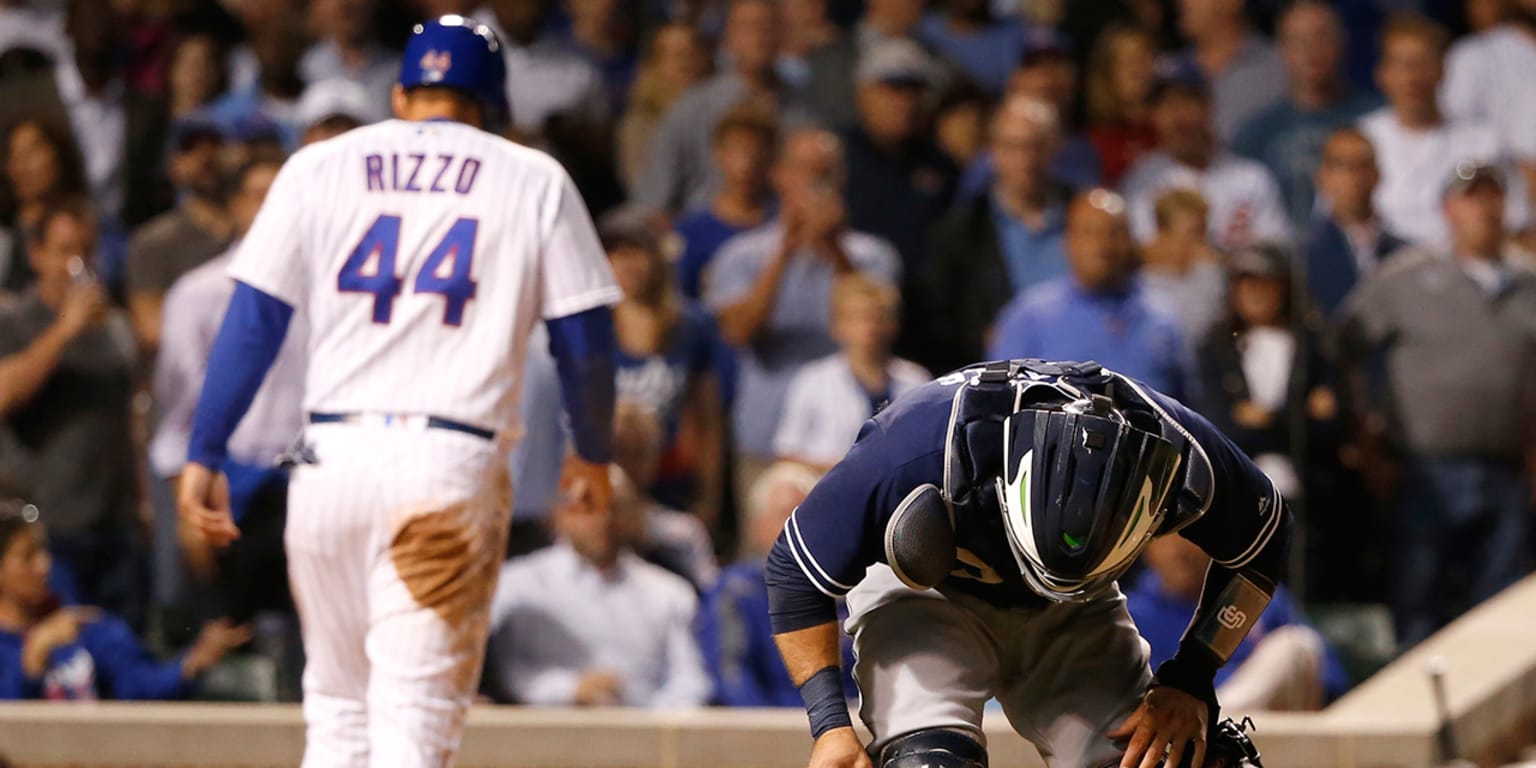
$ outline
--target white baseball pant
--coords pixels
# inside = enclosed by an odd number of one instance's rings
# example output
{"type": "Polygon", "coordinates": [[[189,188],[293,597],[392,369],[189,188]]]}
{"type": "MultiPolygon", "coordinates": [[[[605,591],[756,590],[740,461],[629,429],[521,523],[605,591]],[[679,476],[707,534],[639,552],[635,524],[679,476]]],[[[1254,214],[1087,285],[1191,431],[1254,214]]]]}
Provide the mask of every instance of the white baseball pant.
{"type": "Polygon", "coordinates": [[[307,427],[306,438],[318,462],[294,469],[285,537],[293,593],[300,613],[306,658],[303,708],[307,729],[303,768],[438,768],[451,765],[458,748],[466,713],[478,683],[488,631],[490,603],[503,554],[511,506],[503,450],[494,441],[442,429],[408,429],[378,425],[322,424],[307,427]]]}

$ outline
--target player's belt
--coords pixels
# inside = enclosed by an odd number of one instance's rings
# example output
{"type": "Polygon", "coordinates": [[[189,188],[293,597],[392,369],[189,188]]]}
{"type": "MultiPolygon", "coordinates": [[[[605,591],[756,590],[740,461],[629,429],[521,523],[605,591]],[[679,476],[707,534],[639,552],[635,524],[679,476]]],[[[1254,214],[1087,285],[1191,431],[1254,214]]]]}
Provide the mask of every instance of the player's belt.
{"type": "Polygon", "coordinates": [[[463,433],[487,440],[495,440],[495,431],[452,420],[433,416],[425,416],[417,414],[367,413],[333,413],[311,412],[306,416],[310,424],[342,423],[346,424],[423,429],[439,429],[463,433]]]}

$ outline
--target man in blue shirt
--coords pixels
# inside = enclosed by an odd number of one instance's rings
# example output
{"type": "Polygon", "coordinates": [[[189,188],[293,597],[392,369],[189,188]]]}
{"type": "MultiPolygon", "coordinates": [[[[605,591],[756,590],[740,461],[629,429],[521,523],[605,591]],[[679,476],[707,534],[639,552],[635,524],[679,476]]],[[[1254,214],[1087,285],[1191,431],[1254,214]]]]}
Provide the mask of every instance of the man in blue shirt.
{"type": "MultiPolygon", "coordinates": [[[[1282,585],[1227,664],[1214,677],[1220,699],[1227,710],[1239,714],[1268,710],[1315,710],[1346,692],[1351,683],[1339,657],[1299,613],[1290,593],[1282,585]]],[[[1210,558],[1192,543],[1178,536],[1156,538],[1143,553],[1146,568],[1127,591],[1127,608],[1150,647],[1153,666],[1175,656],[1181,636],[1195,614],[1210,558]]]]}
{"type": "Polygon", "coordinates": [[[674,226],[683,248],[676,265],[679,289],[688,299],[698,300],[701,296],[703,274],[721,246],[732,237],[765,222],[770,212],[771,191],[768,187],[768,172],[777,139],[777,125],[772,113],[756,105],[744,104],[727,112],[713,132],[713,161],[721,185],[707,206],[683,215],[674,226]]]}
{"type": "Polygon", "coordinates": [[[1137,378],[1176,398],[1188,398],[1192,379],[1188,349],[1174,318],[1150,304],[1135,276],[1136,258],[1121,197],[1107,190],[1095,189],[1075,197],[1068,213],[1065,240],[1070,275],[1041,284],[1019,295],[1000,315],[988,352],[989,358],[1038,357],[1053,359],[1092,359],[1130,377],[1137,378]]]}
{"type": "Polygon", "coordinates": [[[1327,4],[1316,0],[1307,0],[1288,6],[1277,26],[1280,54],[1287,70],[1287,97],[1257,115],[1241,126],[1232,145],[1235,152],[1263,163],[1276,178],[1292,218],[1302,221],[1311,213],[1313,199],[1312,174],[1321,157],[1323,144],[1334,129],[1354,123],[1359,117],[1378,106],[1376,98],[1352,89],[1342,73],[1344,30],[1338,12],[1327,4]]]}

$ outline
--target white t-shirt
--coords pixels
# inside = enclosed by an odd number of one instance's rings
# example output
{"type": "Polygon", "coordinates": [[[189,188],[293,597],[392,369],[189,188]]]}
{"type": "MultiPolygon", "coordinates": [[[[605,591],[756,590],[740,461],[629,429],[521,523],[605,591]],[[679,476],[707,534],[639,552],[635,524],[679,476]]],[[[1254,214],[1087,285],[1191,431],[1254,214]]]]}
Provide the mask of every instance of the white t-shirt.
{"type": "Polygon", "coordinates": [[[614,303],[621,297],[583,201],[565,171],[549,156],[461,123],[388,120],[301,149],[281,169],[230,270],[235,278],[302,310],[310,322],[305,410],[432,415],[513,434],[525,348],[535,323],[614,303]]]}
{"type": "MultiPolygon", "coordinates": [[[[178,474],[186,461],[197,402],[204,382],[208,358],[236,285],[227,272],[234,248],[189,272],[175,282],[164,299],[162,338],[154,373],[154,395],[160,419],[148,451],[151,468],[163,478],[178,474]]],[[[289,448],[302,429],[305,327],[302,317],[296,314],[277,356],[247,412],[228,441],[229,457],[249,465],[270,466],[281,452],[289,448]]]]}
{"type": "Polygon", "coordinates": [[[1381,178],[1374,197],[1375,206],[1387,229],[1416,245],[1433,248],[1445,245],[1449,236],[1442,206],[1442,192],[1445,181],[1460,161],[1496,162],[1506,166],[1506,178],[1510,185],[1507,197],[1506,223],[1515,229],[1524,223],[1528,216],[1524,182],[1506,161],[1507,155],[1493,130],[1482,124],[1446,121],[1429,130],[1409,130],[1402,126],[1390,108],[1382,108],[1363,117],[1358,125],[1374,146],[1381,178]]]}
{"type": "Polygon", "coordinates": [[[1166,153],[1154,152],[1144,157],[1130,170],[1121,186],[1128,202],[1132,233],[1139,242],[1146,243],[1156,236],[1155,202],[1168,189],[1183,188],[1200,192],[1209,206],[1208,230],[1213,244],[1221,249],[1232,249],[1257,241],[1288,241],[1291,235],[1289,222],[1276,181],[1262,164],[1224,152],[1218,154],[1204,171],[1179,163],[1166,153]]]}
{"type": "MultiPolygon", "coordinates": [[[[807,364],[794,377],[789,386],[781,419],[774,438],[775,455],[829,466],[839,461],[853,444],[863,423],[874,414],[870,396],[855,377],[844,354],[838,353],[807,364]]],[[[891,400],[929,381],[933,376],[917,364],[901,359],[894,359],[887,365],[891,400]]]]}
{"type": "Polygon", "coordinates": [[[1536,39],[1512,24],[1504,24],[1463,40],[1454,46],[1447,57],[1445,77],[1441,85],[1440,100],[1447,115],[1454,120],[1488,125],[1495,131],[1501,144],[1512,154],[1528,161],[1536,161],[1536,39]]]}

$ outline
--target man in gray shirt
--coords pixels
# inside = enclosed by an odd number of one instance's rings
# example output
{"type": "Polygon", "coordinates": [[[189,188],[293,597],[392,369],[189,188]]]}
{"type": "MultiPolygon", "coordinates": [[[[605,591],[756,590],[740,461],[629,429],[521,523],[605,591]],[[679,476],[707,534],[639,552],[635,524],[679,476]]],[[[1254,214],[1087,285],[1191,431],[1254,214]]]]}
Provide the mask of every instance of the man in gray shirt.
{"type": "Polygon", "coordinates": [[[145,582],[135,520],[138,492],[129,415],[136,347],[125,315],[110,308],[103,287],[86,272],[79,255],[93,253],[96,237],[94,216],[82,203],[64,202],[46,209],[29,241],[29,257],[38,279],[30,291],[0,309],[0,474],[20,484],[21,495],[36,504],[49,528],[50,550],[57,564],[75,578],[82,601],[124,615],[134,625],[142,619],[145,582]]]}
{"type": "Polygon", "coordinates": [[[716,125],[727,112],[742,102],[753,101],[785,116],[788,122],[810,123],[803,111],[792,107],[793,94],[788,86],[778,79],[774,69],[780,41],[779,10],[773,0],[739,0],[732,2],[722,41],[729,67],[715,77],[690,89],[663,115],[651,143],[649,161],[632,193],[634,202],[646,209],[674,214],[694,208],[707,206],[718,182],[718,172],[712,163],[712,136],[716,125]]]}
{"type": "Polygon", "coordinates": [[[1214,98],[1216,130],[1220,140],[1230,141],[1247,121],[1284,97],[1287,77],[1284,63],[1271,42],[1251,29],[1245,15],[1245,0],[1182,0],[1179,4],[1179,27],[1193,45],[1177,55],[1199,66],[1209,81],[1214,98]]]}
{"type": "Polygon", "coordinates": [[[832,284],[838,276],[855,272],[892,284],[899,284],[900,261],[892,246],[880,239],[848,229],[840,192],[844,175],[841,146],[835,135],[821,130],[803,129],[787,135],[772,177],[782,206],[777,220],[727,241],[706,273],[703,293],[706,305],[715,314],[722,336],[736,351],[740,369],[732,417],[738,468],[736,475],[738,493],[745,493],[758,473],[774,460],[773,440],[790,380],[804,364],[838,351],[829,333],[832,284]]]}
{"type": "Polygon", "coordinates": [[[1525,574],[1531,498],[1528,469],[1536,427],[1536,278],[1503,263],[1505,179],[1494,166],[1461,162],[1445,185],[1442,206],[1453,239],[1449,253],[1410,252],[1397,256],[1361,283],[1346,301],[1333,337],[1344,362],[1357,365],[1373,352],[1384,354],[1390,393],[1387,419],[1406,464],[1394,526],[1394,609],[1400,643],[1415,643],[1525,574]]]}

